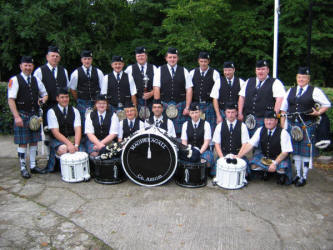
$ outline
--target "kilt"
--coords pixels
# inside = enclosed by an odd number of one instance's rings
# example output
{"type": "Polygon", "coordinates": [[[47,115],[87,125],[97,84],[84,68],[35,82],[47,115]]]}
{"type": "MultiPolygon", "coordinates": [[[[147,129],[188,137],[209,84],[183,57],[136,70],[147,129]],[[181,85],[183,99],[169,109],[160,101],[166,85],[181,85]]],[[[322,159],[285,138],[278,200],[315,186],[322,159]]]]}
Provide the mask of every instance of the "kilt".
{"type": "MultiPolygon", "coordinates": [[[[145,121],[143,120],[142,120],[139,116],[139,114],[141,107],[144,107],[145,105],[145,100],[142,98],[138,98],[138,105],[137,109],[138,113],[138,117],[141,119],[139,120],[145,121]]],[[[150,114],[151,117],[152,113],[152,99],[151,97],[148,101],[147,99],[147,106],[149,110],[150,114]]]]}
{"type": "Polygon", "coordinates": [[[87,109],[89,108],[93,108],[94,106],[94,102],[90,100],[88,100],[78,99],[76,108],[77,108],[80,114],[81,119],[82,133],[83,135],[84,133],[85,116],[85,114],[87,109]]]}
{"type": "Polygon", "coordinates": [[[201,154],[201,158],[205,159],[206,161],[206,167],[208,167],[212,169],[214,166],[215,165],[214,156],[213,152],[209,150],[206,150],[205,152],[201,154]]]}
{"type": "Polygon", "coordinates": [[[225,119],[226,115],[225,116],[225,111],[221,109],[220,108],[220,113],[223,119],[225,119]]]}
{"type": "MultiPolygon", "coordinates": [[[[255,117],[256,123],[256,124],[255,128],[250,130],[249,128],[248,130],[250,138],[252,137],[256,130],[260,127],[264,126],[264,118],[262,117],[255,117]]],[[[246,119],[246,117],[243,118],[246,119]]],[[[245,123],[245,120],[244,121],[245,123]]]]}
{"type": "MultiPolygon", "coordinates": [[[[292,122],[292,121],[288,119],[288,126],[287,130],[291,135],[291,126],[298,126],[302,129],[303,133],[303,140],[299,142],[297,142],[292,139],[293,150],[292,154],[294,155],[298,155],[307,157],[311,157],[310,154],[310,149],[311,147],[308,146],[308,139],[306,133],[302,128],[302,123],[300,122],[292,122]]],[[[316,125],[314,125],[306,128],[308,132],[311,142],[312,142],[312,156],[318,156],[319,153],[317,148],[314,146],[315,142],[315,139],[316,125]]],[[[308,126],[311,122],[312,121],[308,121],[304,123],[308,126]]]]}
{"type": "MultiPolygon", "coordinates": [[[[281,163],[277,165],[276,170],[283,169],[285,169],[285,173],[288,178],[288,180],[286,184],[290,184],[292,180],[292,167],[289,155],[288,156],[288,157],[281,162],[281,163]]],[[[261,159],[262,159],[264,155],[261,153],[257,153],[259,154],[255,154],[249,163],[249,165],[253,164],[262,168],[265,170],[268,170],[268,166],[265,165],[261,163],[261,159]]]]}
{"type": "Polygon", "coordinates": [[[39,141],[41,141],[41,129],[40,129],[37,131],[31,131],[29,128],[29,121],[30,117],[34,114],[29,114],[25,112],[19,112],[19,114],[23,121],[23,127],[19,127],[15,125],[15,121],[14,124],[14,143],[17,144],[23,144],[36,143],[39,141]]]}
{"type": "Polygon", "coordinates": [[[169,120],[172,120],[174,124],[176,134],[179,135],[180,135],[182,130],[182,126],[185,121],[189,120],[189,116],[183,116],[183,110],[184,110],[186,106],[186,102],[185,101],[177,103],[173,101],[167,103],[166,102],[162,102],[164,111],[163,112],[166,116],[166,110],[168,106],[168,105],[175,104],[178,111],[178,114],[176,118],[169,120]]]}
{"type": "Polygon", "coordinates": [[[210,125],[212,133],[214,132],[216,125],[216,117],[215,110],[214,110],[212,102],[208,102],[206,103],[199,103],[200,109],[205,115],[205,119],[210,125]]]}

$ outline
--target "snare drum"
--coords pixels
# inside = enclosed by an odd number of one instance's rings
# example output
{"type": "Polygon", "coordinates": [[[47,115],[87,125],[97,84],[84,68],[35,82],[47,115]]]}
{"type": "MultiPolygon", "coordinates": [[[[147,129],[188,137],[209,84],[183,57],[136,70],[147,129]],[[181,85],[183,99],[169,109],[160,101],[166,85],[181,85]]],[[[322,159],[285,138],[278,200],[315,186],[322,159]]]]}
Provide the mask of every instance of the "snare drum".
{"type": "Polygon", "coordinates": [[[246,166],[247,164],[245,160],[239,158],[235,159],[236,163],[228,163],[227,160],[228,158],[224,157],[217,160],[217,167],[216,176],[214,180],[215,183],[219,186],[226,189],[238,189],[244,187],[244,186],[247,182],[245,178],[246,172],[246,166]]]}
{"type": "Polygon", "coordinates": [[[139,185],[146,186],[156,186],[161,185],[168,181],[175,173],[177,165],[177,154],[176,147],[167,136],[164,135],[159,131],[160,129],[154,126],[145,131],[140,131],[131,138],[130,138],[123,149],[121,158],[124,171],[131,181],[139,185]]]}
{"type": "Polygon", "coordinates": [[[206,186],[207,182],[206,167],[206,160],[201,158],[199,162],[191,162],[180,160],[178,162],[178,167],[174,178],[177,185],[184,187],[197,188],[206,186]]]}
{"type": "Polygon", "coordinates": [[[73,154],[68,153],[61,155],[60,160],[61,170],[62,180],[66,182],[77,182],[88,181],[90,178],[90,171],[89,167],[88,154],[84,152],[76,152],[73,154]]]}
{"type": "Polygon", "coordinates": [[[94,179],[97,183],[104,184],[117,184],[122,182],[126,180],[126,177],[121,165],[120,158],[118,157],[119,158],[104,159],[106,160],[96,159],[91,159],[92,164],[94,171],[94,179]]]}

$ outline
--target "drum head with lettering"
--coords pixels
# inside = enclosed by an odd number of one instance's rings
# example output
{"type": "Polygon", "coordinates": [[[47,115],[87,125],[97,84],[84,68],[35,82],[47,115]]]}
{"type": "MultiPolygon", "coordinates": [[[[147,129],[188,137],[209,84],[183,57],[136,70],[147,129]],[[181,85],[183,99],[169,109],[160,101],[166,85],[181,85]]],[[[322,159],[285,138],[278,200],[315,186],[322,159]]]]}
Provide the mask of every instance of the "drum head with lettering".
{"type": "Polygon", "coordinates": [[[126,174],[134,183],[145,186],[157,186],[166,182],[174,175],[177,165],[177,158],[176,149],[167,137],[155,134],[150,134],[150,140],[149,139],[149,135],[146,133],[134,137],[127,143],[122,153],[122,164],[126,174]],[[149,140],[151,145],[149,147],[149,140]]]}

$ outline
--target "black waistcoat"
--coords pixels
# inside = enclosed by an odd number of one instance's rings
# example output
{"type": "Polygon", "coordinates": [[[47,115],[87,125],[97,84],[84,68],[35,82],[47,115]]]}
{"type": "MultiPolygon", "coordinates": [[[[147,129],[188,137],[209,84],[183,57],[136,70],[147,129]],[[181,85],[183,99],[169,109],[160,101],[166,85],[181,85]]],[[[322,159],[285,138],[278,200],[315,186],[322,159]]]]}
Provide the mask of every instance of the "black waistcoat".
{"type": "Polygon", "coordinates": [[[221,149],[224,156],[231,153],[235,155],[237,155],[242,145],[242,142],[241,137],[242,133],[241,128],[242,122],[238,121],[237,121],[232,133],[230,133],[227,123],[228,122],[222,122],[221,131],[221,149]]]}
{"type": "Polygon", "coordinates": [[[111,127],[112,115],[113,115],[110,110],[107,110],[102,125],[100,125],[100,118],[97,110],[94,110],[90,115],[94,129],[95,135],[99,140],[102,140],[109,135],[110,127],[111,127]]]}
{"type": "MultiPolygon", "coordinates": [[[[167,122],[168,122],[168,118],[164,115],[161,117],[163,117],[162,120],[163,121],[160,125],[159,127],[167,131],[168,131],[167,122]]],[[[154,115],[153,115],[149,117],[149,122],[150,124],[154,124],[155,123],[154,120],[154,115]]]]}
{"type": "Polygon", "coordinates": [[[63,112],[59,109],[58,105],[56,105],[52,108],[54,111],[59,125],[59,129],[60,133],[66,137],[75,135],[74,127],[75,115],[74,110],[72,106],[68,106],[68,110],[67,113],[66,118],[64,117],[63,112]]]}
{"type": "Polygon", "coordinates": [[[204,132],[205,134],[204,127],[205,121],[200,119],[200,121],[198,126],[195,130],[194,128],[191,120],[187,122],[187,131],[186,131],[188,139],[188,144],[190,144],[199,148],[199,150],[202,146],[204,142],[204,132]]]}
{"type": "Polygon", "coordinates": [[[264,127],[263,127],[260,133],[260,144],[261,150],[264,156],[274,160],[281,152],[281,141],[280,137],[282,129],[280,127],[276,127],[276,128],[273,135],[271,137],[269,141],[268,140],[268,133],[266,128],[264,127]]]}
{"type": "MultiPolygon", "coordinates": [[[[288,104],[288,112],[292,113],[297,112],[303,112],[312,110],[314,106],[315,102],[313,99],[313,93],[314,87],[309,85],[306,91],[298,98],[296,97],[296,93],[297,87],[294,87],[291,89],[287,98],[288,104]]],[[[314,117],[312,116],[306,115],[302,115],[302,119],[306,120],[306,121],[314,119],[314,117]]]]}
{"type": "Polygon", "coordinates": [[[109,100],[110,104],[114,106],[118,106],[119,103],[125,104],[126,100],[130,100],[131,96],[129,83],[128,76],[124,71],[122,74],[119,84],[115,77],[113,72],[109,74],[108,75],[108,84],[107,93],[109,100]]]}
{"type": "Polygon", "coordinates": [[[128,122],[129,124],[129,120],[128,119],[124,119],[123,122],[123,138],[125,138],[131,135],[136,131],[140,129],[140,128],[139,124],[140,120],[136,118],[134,124],[133,128],[131,130],[130,128],[128,122]]]}
{"type": "Polygon", "coordinates": [[[193,83],[193,101],[198,102],[205,101],[207,102],[211,100],[210,95],[212,88],[214,84],[213,73],[214,73],[214,69],[210,68],[208,70],[204,77],[202,77],[200,73],[200,69],[199,67],[195,69],[192,81],[193,83]]]}
{"type": "Polygon", "coordinates": [[[256,78],[250,78],[247,84],[246,89],[244,108],[244,115],[253,114],[257,117],[263,117],[265,111],[267,107],[274,108],[275,104],[275,98],[273,97],[273,93],[272,86],[275,80],[274,78],[270,78],[266,79],[266,80],[259,90],[256,87],[256,78]]]}
{"type": "Polygon", "coordinates": [[[90,79],[87,76],[82,67],[78,67],[80,68],[77,68],[78,72],[78,80],[77,87],[78,97],[79,99],[88,100],[95,100],[97,95],[100,93],[99,80],[97,70],[95,67],[92,67],[90,79]]]}
{"type": "Polygon", "coordinates": [[[48,101],[51,101],[56,102],[57,89],[62,88],[67,88],[67,79],[66,77],[64,68],[61,66],[57,66],[57,78],[55,79],[52,73],[52,72],[47,65],[40,66],[42,74],[42,79],[41,79],[47,91],[48,95],[48,101]]]}
{"type": "Polygon", "coordinates": [[[234,79],[233,83],[231,87],[230,86],[227,81],[225,77],[221,77],[221,85],[219,91],[219,107],[221,110],[225,110],[225,105],[227,102],[238,103],[239,94],[240,88],[240,82],[239,78],[235,76],[234,79]]]}
{"type": "Polygon", "coordinates": [[[18,81],[19,87],[16,100],[15,100],[18,112],[19,111],[23,111],[31,113],[31,112],[36,114],[38,111],[38,95],[39,97],[38,84],[36,78],[32,76],[31,78],[31,82],[32,83],[28,84],[27,83],[21,75],[22,74],[17,74],[19,75],[16,75],[18,81]]]}
{"type": "MultiPolygon", "coordinates": [[[[132,65],[132,75],[134,79],[137,90],[137,94],[138,98],[141,98],[143,95],[144,91],[144,87],[143,76],[141,73],[141,68],[140,70],[137,63],[132,65]]],[[[152,91],[153,87],[153,80],[154,74],[153,65],[148,63],[147,62],[147,66],[146,75],[148,76],[149,80],[147,84],[147,90],[148,92],[152,91]]]]}
{"type": "Polygon", "coordinates": [[[167,102],[174,101],[177,103],[185,101],[186,87],[186,83],[185,79],[184,68],[180,66],[177,66],[177,70],[176,70],[174,78],[171,77],[170,72],[167,65],[166,64],[162,66],[161,67],[161,80],[160,78],[161,87],[160,91],[161,95],[161,100],[167,102]]]}

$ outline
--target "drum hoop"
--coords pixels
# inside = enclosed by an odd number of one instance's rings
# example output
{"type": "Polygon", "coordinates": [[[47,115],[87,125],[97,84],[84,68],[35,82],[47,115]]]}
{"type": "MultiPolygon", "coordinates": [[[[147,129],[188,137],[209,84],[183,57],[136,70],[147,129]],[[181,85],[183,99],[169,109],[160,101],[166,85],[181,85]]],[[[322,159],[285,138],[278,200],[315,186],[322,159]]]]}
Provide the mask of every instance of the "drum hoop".
{"type": "MultiPolygon", "coordinates": [[[[134,136],[127,142],[122,151],[121,158],[121,163],[124,171],[126,175],[130,180],[139,185],[149,187],[158,186],[163,184],[170,180],[174,175],[176,171],[177,168],[178,158],[177,152],[175,146],[167,137],[162,134],[158,133],[158,136],[159,135],[169,143],[172,147],[172,151],[174,152],[175,156],[175,165],[172,172],[169,177],[164,180],[161,182],[154,184],[146,184],[139,182],[129,175],[125,167],[124,166],[124,153],[127,146],[129,142],[133,140],[137,137],[143,134],[148,134],[147,131],[150,131],[148,130],[146,131],[143,132],[145,133],[139,133],[134,136]]],[[[150,133],[156,135],[157,133],[150,133]]],[[[157,130],[153,131],[155,132],[157,130]]]]}

